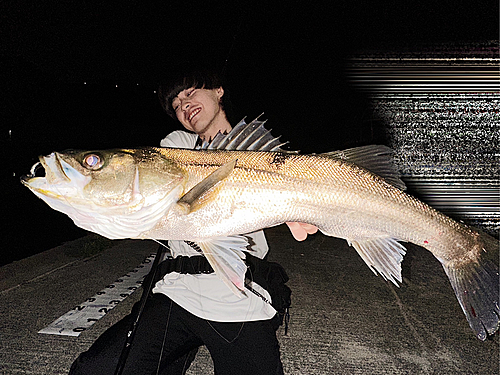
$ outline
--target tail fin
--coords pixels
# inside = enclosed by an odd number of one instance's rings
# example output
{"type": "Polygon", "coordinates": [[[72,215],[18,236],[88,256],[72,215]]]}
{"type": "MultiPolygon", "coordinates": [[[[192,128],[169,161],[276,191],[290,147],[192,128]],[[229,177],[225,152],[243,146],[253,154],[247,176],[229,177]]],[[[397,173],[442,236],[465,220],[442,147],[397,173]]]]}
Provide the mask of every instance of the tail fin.
{"type": "Polygon", "coordinates": [[[480,238],[483,242],[485,251],[479,260],[457,268],[443,266],[461,306],[465,314],[470,326],[480,340],[485,340],[487,336],[495,333],[498,329],[500,325],[499,288],[499,268],[495,261],[488,259],[493,254],[498,254],[498,242],[488,235],[482,234],[480,238]]]}

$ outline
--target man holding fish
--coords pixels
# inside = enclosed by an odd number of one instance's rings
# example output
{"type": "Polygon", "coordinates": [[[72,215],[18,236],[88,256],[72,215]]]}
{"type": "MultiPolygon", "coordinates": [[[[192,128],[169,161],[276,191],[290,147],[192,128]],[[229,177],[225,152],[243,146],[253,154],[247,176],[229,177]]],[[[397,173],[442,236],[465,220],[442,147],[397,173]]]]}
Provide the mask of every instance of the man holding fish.
{"type": "MultiPolygon", "coordinates": [[[[498,240],[480,231],[450,218],[405,192],[405,186],[391,164],[391,150],[384,146],[373,145],[319,154],[304,155],[283,151],[279,140],[271,136],[260,121],[241,122],[225,136],[217,132],[231,129],[224,112],[224,91],[220,82],[194,76],[160,92],[164,105],[187,129],[195,132],[204,143],[198,151],[198,136],[184,132],[174,132],[161,142],[164,148],[147,148],[55,153],[43,157],[21,181],[51,207],[68,215],[78,226],[112,239],[125,238],[169,240],[173,258],[164,262],[162,279],[156,283],[138,329],[124,373],[155,373],[157,364],[165,374],[184,373],[195,349],[204,343],[212,355],[217,374],[271,374],[283,372],[275,330],[280,321],[276,313],[288,305],[286,275],[280,266],[263,261],[267,248],[261,229],[288,222],[305,222],[313,225],[288,224],[297,238],[302,239],[317,228],[325,235],[346,239],[374,273],[397,285],[402,282],[401,265],[406,249],[402,243],[409,242],[429,250],[443,267],[471,329],[481,341],[494,334],[500,326],[498,240]],[[45,168],[45,177],[35,176],[35,169],[45,168]]],[[[123,330],[112,328],[75,362],[73,374],[108,374],[116,363],[123,330]]]]}
{"type": "MultiPolygon", "coordinates": [[[[279,265],[263,260],[269,250],[262,230],[247,235],[251,244],[244,255],[247,265],[255,274],[247,274],[255,280],[249,280],[247,286],[249,292],[236,294],[215,275],[209,263],[195,244],[182,241],[169,241],[171,256],[160,264],[161,273],[143,312],[123,372],[125,374],[151,374],[160,369],[159,374],[185,374],[200,345],[206,345],[211,354],[217,374],[283,374],[275,331],[282,322],[284,313],[289,303],[290,291],[284,284],[287,278],[283,270],[279,265]],[[265,288],[270,280],[262,280],[262,271],[274,273],[279,281],[273,288],[281,291],[282,295],[270,295],[265,288]],[[281,310],[281,317],[277,313],[276,308],[281,310]],[[281,306],[276,300],[283,300],[281,306]]],[[[218,133],[225,134],[232,130],[225,111],[224,89],[219,77],[208,72],[195,72],[161,88],[160,93],[161,104],[170,116],[177,119],[189,133],[184,131],[175,131],[162,140],[161,147],[196,149],[203,141],[210,142],[218,133]]],[[[101,336],[87,352],[81,354],[72,367],[71,374],[112,374],[116,366],[130,321],[129,315],[101,336]]],[[[316,226],[289,221],[288,225],[294,237],[300,241],[317,231],[316,226]]],[[[245,248],[247,243],[233,243],[239,240],[231,239],[223,246],[245,248]]]]}

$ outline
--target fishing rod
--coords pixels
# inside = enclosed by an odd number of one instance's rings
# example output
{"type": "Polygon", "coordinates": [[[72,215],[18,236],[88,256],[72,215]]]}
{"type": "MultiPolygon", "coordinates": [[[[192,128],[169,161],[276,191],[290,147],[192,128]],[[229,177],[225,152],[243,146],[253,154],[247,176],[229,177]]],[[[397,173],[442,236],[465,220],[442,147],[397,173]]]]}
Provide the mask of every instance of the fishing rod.
{"type": "Polygon", "coordinates": [[[137,326],[141,318],[146,302],[155,282],[155,276],[161,259],[162,259],[165,252],[170,249],[166,243],[160,242],[157,252],[150,271],[148,275],[145,279],[146,281],[146,285],[143,284],[143,292],[140,301],[140,306],[134,319],[127,333],[126,339],[117,364],[114,375],[121,375],[124,369],[125,364],[129,354],[130,350],[137,328],[137,326]]]}

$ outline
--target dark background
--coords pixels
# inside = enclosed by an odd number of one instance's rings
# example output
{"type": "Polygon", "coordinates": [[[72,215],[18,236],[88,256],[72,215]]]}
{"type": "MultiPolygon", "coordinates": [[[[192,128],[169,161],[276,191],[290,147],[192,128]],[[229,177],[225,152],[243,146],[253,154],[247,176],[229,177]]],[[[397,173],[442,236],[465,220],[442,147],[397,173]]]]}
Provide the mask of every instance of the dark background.
{"type": "Polygon", "coordinates": [[[27,173],[39,155],[66,149],[93,149],[158,145],[160,139],[178,126],[160,108],[155,91],[158,83],[184,67],[207,66],[226,74],[235,121],[247,115],[249,120],[263,112],[273,133],[290,142],[290,148],[308,152],[319,152],[384,141],[384,133],[371,116],[368,96],[352,89],[345,75],[346,57],[364,51],[404,51],[435,43],[475,42],[498,39],[498,2],[490,0],[465,1],[405,0],[377,1],[343,0],[339,1],[211,2],[182,2],[164,1],[161,6],[146,6],[140,1],[109,1],[104,5],[95,5],[91,2],[66,1],[53,6],[50,2],[6,1],[0,3],[0,101],[3,196],[2,254],[0,264],[4,264],[44,250],[85,234],[64,215],[52,210],[20,184],[19,177],[27,173]]]}

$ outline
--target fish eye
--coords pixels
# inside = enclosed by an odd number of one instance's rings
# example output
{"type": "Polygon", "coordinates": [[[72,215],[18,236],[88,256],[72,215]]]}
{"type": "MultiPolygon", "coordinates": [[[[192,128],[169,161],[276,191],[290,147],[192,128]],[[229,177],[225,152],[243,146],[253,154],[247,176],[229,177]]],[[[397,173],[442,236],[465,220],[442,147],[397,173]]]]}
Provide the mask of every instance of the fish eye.
{"type": "Polygon", "coordinates": [[[82,163],[85,168],[92,170],[96,170],[102,167],[103,163],[102,159],[99,155],[95,154],[88,154],[83,158],[83,162],[82,163]]]}

